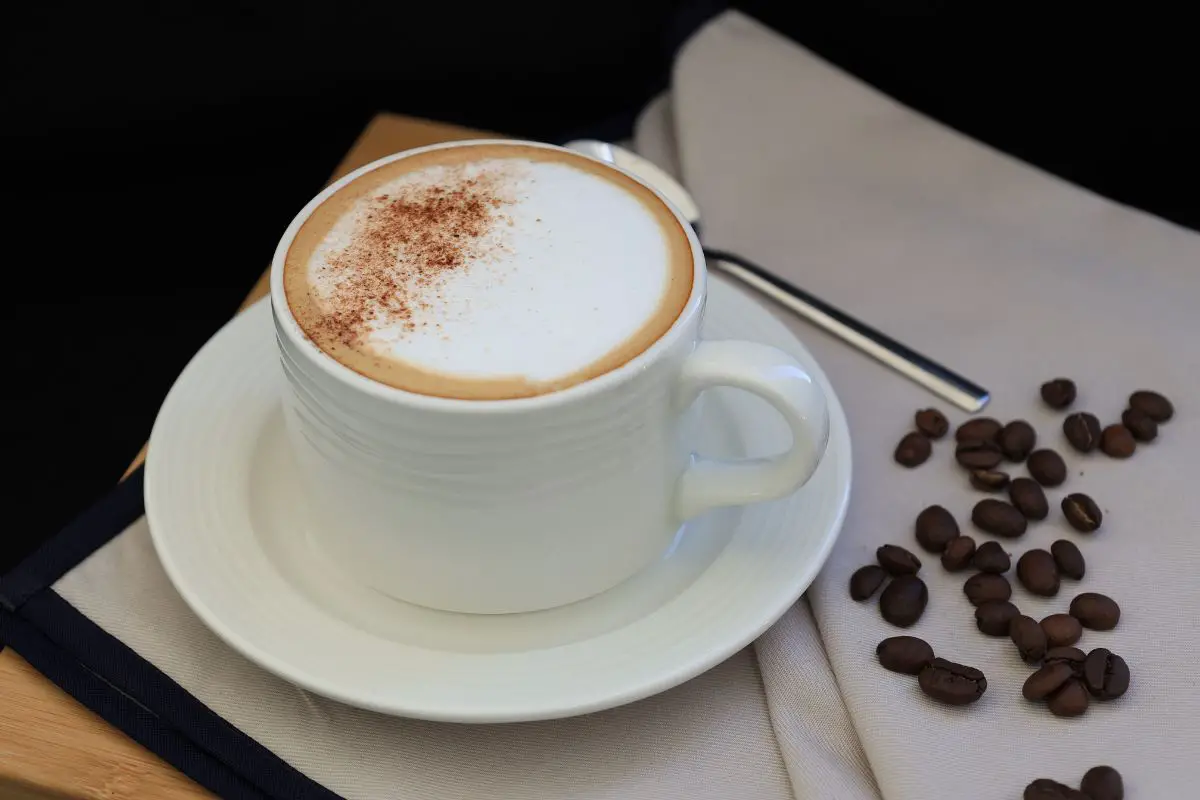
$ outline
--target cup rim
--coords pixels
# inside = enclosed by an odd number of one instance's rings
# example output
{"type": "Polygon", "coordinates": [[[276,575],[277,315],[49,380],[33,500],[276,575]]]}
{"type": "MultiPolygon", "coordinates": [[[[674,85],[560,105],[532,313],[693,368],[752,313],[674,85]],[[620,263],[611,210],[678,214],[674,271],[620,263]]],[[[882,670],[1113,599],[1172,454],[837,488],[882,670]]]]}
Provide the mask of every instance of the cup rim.
{"type": "Polygon", "coordinates": [[[705,295],[707,271],[701,245],[694,230],[680,211],[666,196],[634,174],[616,165],[554,144],[516,139],[479,138],[442,142],[404,150],[375,160],[352,171],[323,189],[296,214],[279,240],[271,262],[270,301],[276,329],[293,348],[293,353],[339,384],[377,399],[400,405],[446,411],[525,411],[562,405],[606,391],[627,381],[644,370],[670,348],[689,321],[702,307],[705,295]],[[626,175],[651,191],[675,216],[688,239],[693,259],[693,279],[690,294],[682,309],[668,329],[645,349],[621,365],[602,374],[565,388],[530,397],[495,399],[450,398],[416,393],[375,381],[342,364],[315,345],[296,321],[287,302],[283,279],[285,257],[301,226],[318,207],[333,194],[359,177],[392,162],[428,151],[480,145],[510,145],[568,152],[626,175]]]}

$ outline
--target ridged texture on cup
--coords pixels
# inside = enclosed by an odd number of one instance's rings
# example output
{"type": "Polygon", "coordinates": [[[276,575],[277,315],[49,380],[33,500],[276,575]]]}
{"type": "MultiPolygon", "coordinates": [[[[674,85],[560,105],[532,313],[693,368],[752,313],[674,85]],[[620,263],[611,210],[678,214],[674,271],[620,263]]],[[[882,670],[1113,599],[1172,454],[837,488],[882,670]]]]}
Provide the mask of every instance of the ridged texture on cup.
{"type": "Polygon", "coordinates": [[[277,328],[284,387],[285,419],[316,514],[328,523],[322,546],[343,566],[382,592],[423,605],[474,612],[516,611],[573,602],[618,584],[660,554],[669,544],[681,521],[674,517],[675,483],[688,461],[688,428],[699,412],[698,405],[680,416],[675,396],[680,365],[689,352],[699,314],[685,321],[659,359],[600,391],[584,392],[567,403],[517,401],[502,411],[487,411],[467,403],[409,402],[400,391],[361,392],[317,362],[328,357],[306,343],[299,345],[277,328]]]}

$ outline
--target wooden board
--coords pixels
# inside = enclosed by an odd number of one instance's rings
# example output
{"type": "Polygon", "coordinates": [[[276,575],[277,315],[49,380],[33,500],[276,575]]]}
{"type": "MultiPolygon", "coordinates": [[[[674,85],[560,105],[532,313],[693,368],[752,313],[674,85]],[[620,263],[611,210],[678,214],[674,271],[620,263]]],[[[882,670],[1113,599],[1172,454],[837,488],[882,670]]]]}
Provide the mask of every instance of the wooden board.
{"type": "MultiPolygon", "coordinates": [[[[177,800],[212,797],[209,793],[112,727],[47,680],[9,648],[0,653],[0,800],[45,800],[69,798],[116,800],[177,800]]],[[[458,127],[384,113],[371,121],[337,169],[331,180],[390,153],[443,141],[468,139],[488,135],[458,127]]],[[[269,272],[263,274],[247,296],[243,309],[267,294],[269,272]]],[[[146,450],[144,446],[129,470],[142,463],[146,450]]]]}

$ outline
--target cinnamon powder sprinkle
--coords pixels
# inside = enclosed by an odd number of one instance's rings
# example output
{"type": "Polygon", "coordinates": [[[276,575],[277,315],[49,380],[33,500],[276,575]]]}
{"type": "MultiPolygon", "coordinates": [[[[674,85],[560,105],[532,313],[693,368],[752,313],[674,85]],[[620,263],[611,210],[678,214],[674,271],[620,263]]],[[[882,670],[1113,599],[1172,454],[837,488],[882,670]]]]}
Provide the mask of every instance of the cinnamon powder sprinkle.
{"type": "Polygon", "coordinates": [[[444,280],[450,274],[488,256],[488,249],[506,250],[503,244],[487,237],[499,222],[508,218],[497,210],[514,202],[501,191],[504,181],[503,169],[490,170],[468,178],[462,168],[448,168],[444,178],[434,185],[416,185],[370,198],[359,213],[349,245],[330,255],[320,269],[328,275],[331,291],[324,299],[325,313],[318,326],[348,347],[360,345],[375,321],[399,322],[408,333],[423,325],[419,312],[430,310],[444,280]]]}

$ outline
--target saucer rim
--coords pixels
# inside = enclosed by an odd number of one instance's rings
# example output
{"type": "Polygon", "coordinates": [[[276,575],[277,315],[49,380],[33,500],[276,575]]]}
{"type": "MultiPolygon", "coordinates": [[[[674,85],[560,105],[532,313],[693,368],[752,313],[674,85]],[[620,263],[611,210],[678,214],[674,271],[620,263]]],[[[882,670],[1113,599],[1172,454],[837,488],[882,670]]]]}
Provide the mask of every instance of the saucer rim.
{"type": "MultiPolygon", "coordinates": [[[[173,396],[181,393],[191,373],[204,369],[219,341],[233,336],[233,331],[256,324],[255,316],[269,315],[269,298],[263,298],[226,323],[196,354],[173,385],[155,421],[146,466],[145,503],[148,526],[155,551],[173,587],[189,607],[214,634],[247,659],[292,684],[350,706],[391,715],[434,721],[470,723],[497,723],[558,719],[614,708],[664,692],[716,666],[750,644],[775,623],[811,585],[832,551],[846,518],[852,479],[852,451],[848,424],[841,403],[818,362],[790,330],[738,288],[720,279],[710,281],[710,295],[741,294],[743,303],[768,319],[781,337],[787,336],[789,346],[805,353],[806,367],[826,393],[830,419],[830,447],[839,447],[833,482],[836,509],[821,535],[822,541],[809,565],[796,571],[787,591],[779,594],[781,602],[760,613],[758,622],[717,643],[708,643],[689,658],[666,664],[654,676],[620,690],[570,704],[496,703],[482,710],[379,699],[304,674],[304,670],[279,657],[226,626],[219,615],[193,589],[180,566],[173,559],[161,533],[164,516],[158,504],[155,475],[171,459],[152,443],[163,438],[161,431],[172,422],[173,396]]],[[[699,575],[713,568],[710,563],[699,575]]]]}

